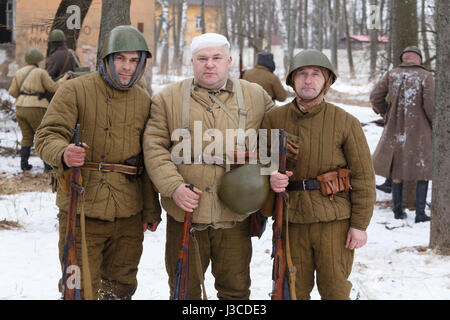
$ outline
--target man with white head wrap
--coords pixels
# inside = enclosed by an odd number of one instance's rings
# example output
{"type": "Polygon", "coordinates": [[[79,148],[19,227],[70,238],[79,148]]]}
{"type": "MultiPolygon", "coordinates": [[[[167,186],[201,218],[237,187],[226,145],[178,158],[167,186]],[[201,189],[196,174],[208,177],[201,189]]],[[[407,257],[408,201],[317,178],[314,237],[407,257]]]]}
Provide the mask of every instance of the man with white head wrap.
{"type": "MultiPolygon", "coordinates": [[[[202,155],[206,151],[207,141],[194,141],[194,125],[201,124],[202,133],[211,137],[210,132],[220,133],[225,138],[227,129],[259,129],[265,113],[274,106],[271,98],[260,86],[243,80],[233,79],[229,75],[232,59],[229,52],[230,44],[224,36],[213,33],[206,33],[194,38],[191,43],[192,63],[194,77],[169,85],[152,98],[152,106],[151,117],[147,124],[143,139],[146,170],[160,193],[162,205],[167,213],[166,268],[169,277],[170,295],[173,300],[176,277],[176,267],[181,240],[185,211],[193,213],[192,225],[195,230],[195,237],[198,244],[198,250],[193,245],[193,240],[189,244],[189,279],[188,290],[190,299],[201,299],[201,280],[211,260],[211,269],[215,279],[215,287],[219,299],[250,299],[250,263],[252,252],[249,215],[237,212],[231,205],[220,200],[219,191],[221,180],[227,171],[225,166],[210,162],[202,155]],[[197,144],[192,149],[193,161],[176,163],[170,152],[178,148],[183,139],[175,140],[170,137],[182,128],[188,130],[191,137],[192,145],[197,144]],[[194,185],[193,189],[188,188],[190,184],[194,185]]],[[[237,203],[242,199],[234,199],[237,203]]],[[[216,157],[219,150],[215,149],[216,157]]]]}

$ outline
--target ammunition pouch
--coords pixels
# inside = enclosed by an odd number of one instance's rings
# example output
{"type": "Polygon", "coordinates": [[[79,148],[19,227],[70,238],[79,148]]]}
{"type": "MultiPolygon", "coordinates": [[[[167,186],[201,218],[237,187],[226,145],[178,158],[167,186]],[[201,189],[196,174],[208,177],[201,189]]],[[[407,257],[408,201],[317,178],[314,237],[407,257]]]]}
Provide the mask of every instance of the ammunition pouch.
{"type": "Polygon", "coordinates": [[[345,192],[349,191],[351,187],[350,184],[350,176],[351,170],[342,168],[337,170],[328,172],[318,176],[317,179],[319,181],[320,189],[321,193],[325,196],[329,196],[330,200],[332,200],[334,195],[339,192],[345,192]]]}

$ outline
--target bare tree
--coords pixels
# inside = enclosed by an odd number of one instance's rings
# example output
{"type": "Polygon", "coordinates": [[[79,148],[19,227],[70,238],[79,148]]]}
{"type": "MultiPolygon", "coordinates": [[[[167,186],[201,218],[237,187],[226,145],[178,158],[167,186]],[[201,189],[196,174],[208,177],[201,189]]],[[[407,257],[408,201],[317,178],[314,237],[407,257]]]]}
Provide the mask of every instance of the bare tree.
{"type": "Polygon", "coordinates": [[[421,33],[424,52],[424,66],[428,68],[429,69],[431,68],[430,57],[430,52],[427,33],[426,16],[425,10],[426,6],[426,4],[425,0],[421,0],[421,21],[420,19],[421,26],[421,33]]]}
{"type": "Polygon", "coordinates": [[[172,62],[176,69],[177,74],[180,75],[182,70],[183,56],[184,43],[184,39],[187,21],[187,11],[188,5],[186,0],[172,0],[172,11],[173,19],[172,28],[173,32],[172,32],[174,47],[172,62]]]}
{"type": "Polygon", "coordinates": [[[160,74],[168,74],[169,48],[169,30],[170,26],[169,15],[169,0],[158,0],[161,6],[162,10],[162,37],[160,46],[162,50],[160,57],[160,74]]]}
{"type": "Polygon", "coordinates": [[[201,3],[201,24],[202,34],[206,33],[206,29],[205,16],[205,0],[202,0],[201,3]]]}
{"type": "Polygon", "coordinates": [[[392,20],[393,36],[391,40],[392,45],[393,63],[394,67],[400,64],[399,57],[404,48],[413,45],[418,46],[418,30],[417,7],[417,0],[404,0],[402,1],[392,1],[392,20]]]}
{"type": "MultiPolygon", "coordinates": [[[[375,25],[376,25],[377,22],[381,24],[381,21],[371,21],[374,25],[370,30],[371,43],[370,46],[370,75],[369,79],[372,80],[375,78],[376,72],[376,66],[378,50],[378,31],[375,25]]],[[[373,7],[377,5],[377,0],[371,0],[370,3],[373,7]]],[[[374,17],[375,19],[378,17],[374,17]]]]}
{"type": "Polygon", "coordinates": [[[450,117],[450,75],[447,68],[450,64],[450,57],[448,53],[450,52],[450,5],[449,1],[436,1],[435,18],[436,22],[437,40],[436,81],[435,110],[433,122],[433,173],[431,227],[430,236],[430,246],[438,252],[446,255],[450,255],[450,155],[450,147],[448,141],[450,141],[450,133],[449,129],[450,117]]]}
{"type": "Polygon", "coordinates": [[[346,37],[346,44],[348,60],[350,72],[350,75],[353,79],[355,76],[355,72],[353,60],[351,43],[349,27],[347,9],[347,1],[343,0],[343,8],[342,8],[344,16],[345,31],[346,37]]]}
{"type": "Polygon", "coordinates": [[[131,0],[102,0],[101,20],[100,25],[100,29],[98,41],[97,66],[101,58],[101,53],[103,45],[103,42],[107,34],[115,27],[119,25],[131,25],[130,12],[130,8],[131,0]]]}
{"type": "Polygon", "coordinates": [[[329,3],[329,12],[332,19],[331,24],[331,61],[337,72],[338,68],[338,34],[339,16],[339,12],[340,4],[339,0],[333,0],[333,8],[331,8],[331,0],[329,3]]]}
{"type": "MultiPolygon", "coordinates": [[[[58,29],[62,30],[67,38],[66,43],[67,47],[76,50],[78,37],[81,29],[77,28],[69,29],[67,22],[69,18],[73,13],[71,10],[67,10],[70,6],[74,6],[80,9],[80,27],[83,25],[83,22],[91,5],[92,0],[62,0],[58,7],[58,8],[52,23],[51,30],[58,29]]],[[[47,56],[49,53],[49,44],[47,50],[47,56]]]]}

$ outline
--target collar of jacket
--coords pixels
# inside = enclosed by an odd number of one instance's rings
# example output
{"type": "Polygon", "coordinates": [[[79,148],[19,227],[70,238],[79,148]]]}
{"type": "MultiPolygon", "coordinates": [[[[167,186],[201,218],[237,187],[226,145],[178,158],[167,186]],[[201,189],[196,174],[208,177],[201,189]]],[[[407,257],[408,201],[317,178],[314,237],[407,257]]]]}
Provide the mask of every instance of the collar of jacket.
{"type": "Polygon", "coordinates": [[[298,119],[303,118],[303,119],[310,118],[314,116],[320,112],[325,108],[326,104],[325,100],[323,100],[319,103],[312,107],[307,109],[302,108],[303,110],[300,109],[296,98],[294,98],[290,104],[289,108],[291,111],[294,119],[298,119]]]}
{"type": "MultiPolygon", "coordinates": [[[[223,90],[223,91],[234,92],[233,89],[233,83],[229,76],[226,82],[218,91],[219,92],[223,90]]],[[[202,87],[194,80],[193,83],[194,85],[193,90],[197,92],[198,91],[201,89],[203,89],[208,92],[212,92],[213,91],[202,87]]]]}
{"type": "Polygon", "coordinates": [[[419,64],[413,64],[403,63],[398,66],[399,67],[405,68],[410,67],[417,67],[427,70],[423,65],[419,64]]]}
{"type": "Polygon", "coordinates": [[[98,83],[101,83],[101,91],[103,91],[103,94],[108,98],[106,99],[113,98],[119,98],[125,96],[129,93],[129,90],[120,90],[116,89],[110,85],[102,75],[97,71],[96,72],[96,77],[99,78],[98,83]]]}
{"type": "MultiPolygon", "coordinates": [[[[208,93],[212,91],[198,85],[196,81],[194,79],[193,84],[191,91],[191,97],[198,102],[206,107],[210,106],[212,102],[208,94],[208,93]]],[[[221,93],[234,93],[235,89],[232,81],[229,76],[224,86],[220,89],[219,89],[218,93],[219,97],[221,93]]]]}
{"type": "Polygon", "coordinates": [[[260,69],[262,69],[270,72],[273,73],[268,67],[261,65],[257,65],[259,64],[255,65],[255,68],[260,69]]]}

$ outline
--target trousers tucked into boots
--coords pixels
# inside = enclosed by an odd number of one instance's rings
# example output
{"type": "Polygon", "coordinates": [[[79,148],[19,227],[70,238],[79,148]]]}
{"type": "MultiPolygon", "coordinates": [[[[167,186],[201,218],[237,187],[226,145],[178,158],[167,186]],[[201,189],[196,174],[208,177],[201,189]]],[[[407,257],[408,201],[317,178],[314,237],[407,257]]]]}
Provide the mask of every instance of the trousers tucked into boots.
{"type": "Polygon", "coordinates": [[[26,171],[31,170],[32,167],[33,166],[28,163],[28,160],[30,156],[30,151],[31,147],[23,147],[20,149],[21,165],[21,170],[26,171]]]}

